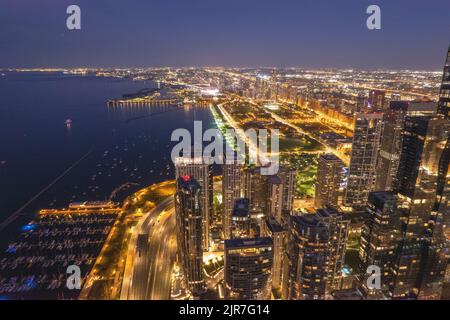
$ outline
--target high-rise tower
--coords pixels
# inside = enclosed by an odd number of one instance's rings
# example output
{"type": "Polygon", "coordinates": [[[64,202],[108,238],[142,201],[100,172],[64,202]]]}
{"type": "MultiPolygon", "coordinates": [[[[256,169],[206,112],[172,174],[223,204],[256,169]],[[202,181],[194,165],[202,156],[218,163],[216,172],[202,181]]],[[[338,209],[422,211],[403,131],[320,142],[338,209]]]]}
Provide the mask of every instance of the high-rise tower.
{"type": "Polygon", "coordinates": [[[186,277],[188,285],[193,295],[196,296],[202,293],[204,289],[203,268],[203,245],[202,237],[203,229],[202,222],[203,216],[201,202],[201,188],[198,182],[193,178],[189,176],[184,176],[177,179],[177,190],[175,196],[176,222],[177,228],[177,236],[178,252],[185,277],[186,277]]]}
{"type": "Polygon", "coordinates": [[[203,227],[203,248],[206,252],[209,248],[210,240],[210,223],[212,218],[213,206],[213,182],[212,165],[208,164],[201,158],[192,158],[194,159],[180,157],[176,159],[175,166],[176,174],[176,178],[184,176],[189,176],[195,179],[201,187],[200,197],[200,201],[203,217],[202,221],[203,227]]]}
{"type": "Polygon", "coordinates": [[[263,238],[239,239],[225,240],[225,257],[224,278],[226,295],[228,299],[251,300],[258,300],[269,299],[272,285],[272,280],[273,246],[273,242],[271,238],[265,237],[263,238]]]}
{"type": "Polygon", "coordinates": [[[367,202],[368,194],[374,189],[376,174],[376,167],[378,156],[380,139],[382,127],[382,119],[383,117],[381,113],[360,113],[355,116],[355,125],[349,172],[349,176],[346,190],[345,201],[346,206],[352,207],[355,209],[362,208],[367,202]]]}
{"type": "Polygon", "coordinates": [[[379,191],[370,193],[367,208],[369,215],[362,229],[360,241],[360,248],[359,253],[360,263],[359,277],[362,291],[365,297],[371,299],[380,299],[387,296],[392,278],[393,265],[396,259],[397,247],[400,241],[401,231],[399,227],[401,214],[398,208],[398,200],[394,193],[385,191],[379,191]],[[381,271],[381,289],[367,287],[367,268],[373,265],[380,267],[381,271]]]}
{"type": "Polygon", "coordinates": [[[327,256],[327,268],[326,272],[327,280],[326,292],[330,294],[333,292],[341,289],[342,277],[342,271],[344,266],[344,262],[349,232],[350,219],[346,218],[343,213],[332,207],[325,207],[317,210],[316,216],[323,224],[327,226],[329,234],[329,242],[327,256]]]}
{"type": "Polygon", "coordinates": [[[283,274],[283,268],[285,245],[287,237],[287,230],[274,218],[272,217],[266,220],[266,235],[273,239],[273,257],[272,280],[272,287],[277,291],[281,289],[283,274]]]}
{"type": "Polygon", "coordinates": [[[316,208],[323,208],[328,205],[337,206],[338,204],[338,199],[341,186],[344,176],[344,162],[333,154],[325,154],[320,156],[318,162],[317,178],[315,188],[315,204],[316,208]]]}
{"type": "Polygon", "coordinates": [[[442,82],[440,90],[440,96],[438,104],[438,113],[442,114],[446,117],[448,118],[449,116],[450,104],[450,47],[449,47],[444,68],[442,82]]]}
{"type": "Polygon", "coordinates": [[[399,199],[398,209],[402,210],[401,219],[402,240],[399,245],[397,258],[393,267],[394,279],[390,290],[392,297],[397,298],[417,297],[422,298],[438,298],[442,287],[443,277],[445,272],[447,243],[443,241],[439,230],[443,218],[439,218],[439,204],[442,198],[442,191],[439,186],[442,173],[443,163],[447,163],[448,168],[448,139],[450,128],[450,122],[441,115],[436,116],[426,116],[406,117],[402,138],[402,152],[400,158],[401,165],[398,171],[395,190],[399,199]]]}
{"type": "Polygon", "coordinates": [[[373,111],[377,111],[379,112],[384,110],[385,106],[385,91],[379,90],[371,90],[370,92],[369,90],[368,107],[373,111]]]}
{"type": "Polygon", "coordinates": [[[223,209],[223,216],[222,221],[224,236],[226,240],[231,238],[230,230],[231,226],[231,218],[236,199],[240,198],[241,194],[241,167],[238,163],[234,163],[230,164],[225,163],[222,167],[223,175],[222,183],[223,209]]]}
{"type": "Polygon", "coordinates": [[[299,300],[323,299],[326,293],[327,277],[327,264],[330,234],[327,225],[315,215],[306,215],[304,216],[289,216],[289,232],[286,253],[286,259],[284,274],[287,276],[283,278],[283,295],[284,299],[299,300]]]}
{"type": "Polygon", "coordinates": [[[264,215],[267,215],[268,191],[268,185],[267,176],[261,174],[261,167],[249,167],[244,169],[243,174],[242,185],[243,195],[249,200],[251,212],[258,212],[264,215]]]}
{"type": "Polygon", "coordinates": [[[385,113],[382,119],[384,123],[377,166],[377,171],[374,191],[388,191],[392,190],[396,178],[402,142],[402,132],[406,116],[425,115],[432,115],[436,114],[436,106],[435,102],[429,101],[391,101],[389,108],[385,113]]]}

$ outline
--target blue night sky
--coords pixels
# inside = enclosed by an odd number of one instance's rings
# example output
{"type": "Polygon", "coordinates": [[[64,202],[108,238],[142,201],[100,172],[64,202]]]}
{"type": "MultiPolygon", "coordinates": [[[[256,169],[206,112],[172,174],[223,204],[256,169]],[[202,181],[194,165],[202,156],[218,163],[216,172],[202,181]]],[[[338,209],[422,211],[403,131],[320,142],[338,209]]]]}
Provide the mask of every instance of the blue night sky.
{"type": "Polygon", "coordinates": [[[381,68],[400,68],[441,70],[447,48],[450,44],[450,0],[394,0],[382,1],[368,0],[198,0],[0,0],[0,67],[64,67],[83,66],[100,67],[151,66],[250,66],[287,67],[294,66],[310,68],[347,67],[372,69],[381,68]],[[82,30],[70,31],[66,28],[66,7],[74,3],[81,7],[82,30]],[[381,7],[382,30],[367,30],[366,25],[366,7],[374,3],[381,7]]]}

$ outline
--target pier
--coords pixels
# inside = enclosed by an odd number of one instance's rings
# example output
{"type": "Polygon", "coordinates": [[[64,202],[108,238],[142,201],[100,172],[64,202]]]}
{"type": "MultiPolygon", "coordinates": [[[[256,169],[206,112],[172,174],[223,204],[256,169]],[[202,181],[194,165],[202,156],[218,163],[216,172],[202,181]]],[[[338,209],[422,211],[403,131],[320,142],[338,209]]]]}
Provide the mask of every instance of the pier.
{"type": "Polygon", "coordinates": [[[177,106],[182,103],[182,101],[178,99],[161,99],[139,98],[135,98],[133,99],[116,99],[108,100],[107,103],[108,107],[126,107],[131,106],[129,107],[144,106],[164,106],[177,105],[177,106]]]}
{"type": "Polygon", "coordinates": [[[39,216],[48,215],[77,214],[91,214],[117,213],[121,211],[121,208],[119,203],[109,201],[107,202],[83,202],[71,203],[68,208],[56,209],[41,209],[39,212],[39,216]]]}

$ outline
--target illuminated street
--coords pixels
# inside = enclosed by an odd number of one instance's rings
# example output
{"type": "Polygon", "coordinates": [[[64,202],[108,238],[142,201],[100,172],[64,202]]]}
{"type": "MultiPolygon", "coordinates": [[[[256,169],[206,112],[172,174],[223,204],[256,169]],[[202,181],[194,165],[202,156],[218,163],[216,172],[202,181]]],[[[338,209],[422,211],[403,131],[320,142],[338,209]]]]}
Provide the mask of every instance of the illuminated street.
{"type": "Polygon", "coordinates": [[[310,132],[307,132],[292,124],[287,120],[277,115],[272,112],[266,111],[269,112],[274,119],[289,126],[293,128],[300,133],[303,134],[310,136],[321,143],[326,146],[328,152],[331,152],[342,158],[345,162],[349,163],[349,158],[347,155],[343,154],[334,148],[326,144],[326,142],[316,135],[310,132]]]}
{"type": "Polygon", "coordinates": [[[0,305],[3,300],[55,300],[106,301],[144,306],[144,315],[161,315],[170,319],[276,319],[302,310],[307,301],[334,300],[450,300],[450,1],[405,0],[353,1],[314,0],[150,1],[34,1],[0,0],[0,41],[2,45],[0,69],[0,305]]]}
{"type": "Polygon", "coordinates": [[[172,197],[169,197],[148,213],[142,217],[140,222],[135,228],[130,242],[127,263],[122,288],[121,299],[139,300],[154,299],[168,299],[170,295],[170,276],[176,253],[175,224],[173,201],[172,197]]]}

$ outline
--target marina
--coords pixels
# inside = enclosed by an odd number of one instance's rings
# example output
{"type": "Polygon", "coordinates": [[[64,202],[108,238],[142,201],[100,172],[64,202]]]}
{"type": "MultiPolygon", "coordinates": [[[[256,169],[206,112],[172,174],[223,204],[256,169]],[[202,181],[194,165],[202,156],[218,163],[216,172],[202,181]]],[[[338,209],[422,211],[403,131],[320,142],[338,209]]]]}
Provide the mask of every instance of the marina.
{"type": "Polygon", "coordinates": [[[120,209],[117,205],[112,203],[85,202],[81,204],[72,204],[65,210],[42,210],[37,218],[22,227],[20,237],[16,240],[9,243],[5,252],[0,254],[0,296],[4,299],[76,299],[81,291],[77,290],[69,290],[66,286],[66,270],[71,264],[80,267],[82,283],[90,271],[112,227],[119,215],[120,209]]]}

